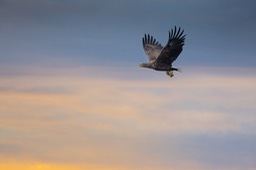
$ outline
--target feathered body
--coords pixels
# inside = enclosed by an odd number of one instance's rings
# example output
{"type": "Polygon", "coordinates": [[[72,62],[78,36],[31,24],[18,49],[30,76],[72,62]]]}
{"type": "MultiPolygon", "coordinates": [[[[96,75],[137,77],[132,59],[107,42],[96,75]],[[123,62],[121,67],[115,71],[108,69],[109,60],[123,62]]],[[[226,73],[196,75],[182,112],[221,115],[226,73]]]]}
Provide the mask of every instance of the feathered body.
{"type": "Polygon", "coordinates": [[[180,26],[177,30],[176,26],[170,31],[169,32],[169,38],[167,43],[165,47],[164,47],[152,36],[148,34],[145,34],[142,40],[144,50],[148,57],[149,61],[148,63],[143,63],[139,66],[149,68],[160,71],[166,71],[168,75],[172,77],[173,73],[170,72],[173,71],[179,71],[179,69],[172,67],[172,64],[177,58],[182,51],[186,35],[183,34],[184,30],[181,30],[180,26]]]}

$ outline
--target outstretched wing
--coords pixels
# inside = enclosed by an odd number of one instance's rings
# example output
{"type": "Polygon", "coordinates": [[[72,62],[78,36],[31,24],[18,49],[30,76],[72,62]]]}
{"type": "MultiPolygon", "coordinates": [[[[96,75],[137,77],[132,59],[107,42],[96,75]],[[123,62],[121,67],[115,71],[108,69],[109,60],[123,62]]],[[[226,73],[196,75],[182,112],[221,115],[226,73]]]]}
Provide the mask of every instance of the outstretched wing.
{"type": "Polygon", "coordinates": [[[176,25],[175,28],[171,30],[171,33],[169,30],[169,39],[167,45],[164,47],[156,61],[156,64],[159,65],[172,65],[173,61],[175,61],[179,55],[182,51],[183,45],[184,45],[185,37],[186,35],[183,34],[184,30],[181,31],[181,30],[180,26],[177,30],[176,25]]]}
{"type": "Polygon", "coordinates": [[[146,33],[142,40],[143,46],[145,52],[148,56],[149,60],[149,62],[152,62],[156,60],[160,54],[163,48],[163,46],[154,38],[148,34],[146,36],[146,33]]]}

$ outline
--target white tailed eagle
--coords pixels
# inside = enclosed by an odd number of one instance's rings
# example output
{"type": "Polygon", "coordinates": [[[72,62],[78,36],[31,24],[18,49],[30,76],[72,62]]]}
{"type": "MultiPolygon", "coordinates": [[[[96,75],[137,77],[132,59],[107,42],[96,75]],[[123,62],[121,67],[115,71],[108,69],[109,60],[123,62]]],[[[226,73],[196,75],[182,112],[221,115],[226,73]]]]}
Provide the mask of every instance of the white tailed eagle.
{"type": "Polygon", "coordinates": [[[168,42],[164,48],[154,37],[148,34],[145,34],[142,40],[144,50],[148,57],[149,61],[148,63],[143,63],[139,66],[144,67],[153,69],[159,71],[166,71],[167,75],[171,77],[173,77],[173,71],[181,71],[177,68],[172,67],[172,64],[177,58],[182,51],[186,35],[183,34],[184,30],[181,30],[180,26],[177,30],[176,26],[170,31],[169,32],[169,38],[168,42]]]}

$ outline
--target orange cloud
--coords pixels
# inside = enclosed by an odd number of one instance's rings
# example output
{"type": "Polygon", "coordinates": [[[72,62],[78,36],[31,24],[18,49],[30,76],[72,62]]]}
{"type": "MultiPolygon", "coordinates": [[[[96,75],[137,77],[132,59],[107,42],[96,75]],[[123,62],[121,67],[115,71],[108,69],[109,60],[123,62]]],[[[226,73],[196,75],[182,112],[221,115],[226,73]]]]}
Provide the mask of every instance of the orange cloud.
{"type": "MultiPolygon", "coordinates": [[[[18,166],[28,169],[38,168],[51,169],[60,169],[64,167],[68,169],[84,169],[91,167],[88,169],[142,169],[149,170],[160,166],[164,169],[185,169],[192,166],[199,170],[201,166],[198,162],[176,159],[174,154],[179,154],[178,150],[172,153],[173,157],[171,163],[163,166],[154,154],[147,154],[156,152],[153,148],[151,141],[158,135],[169,136],[180,134],[197,134],[226,133],[233,132],[245,134],[253,133],[248,127],[253,127],[256,122],[254,112],[256,108],[254,104],[256,87],[256,78],[252,76],[245,76],[206,75],[200,74],[196,76],[192,74],[185,75],[178,78],[169,80],[165,77],[154,79],[124,79],[117,76],[106,77],[107,72],[103,75],[92,76],[94,71],[90,70],[78,70],[79,74],[70,73],[64,70],[57,73],[16,76],[1,76],[0,81],[4,83],[0,84],[0,147],[2,160],[18,160],[25,157],[24,162],[46,162],[42,164],[23,164],[19,162],[15,164],[1,164],[0,169],[14,169],[18,166]],[[182,161],[187,161],[186,165],[181,165],[182,161]],[[151,160],[146,166],[147,160],[151,160]],[[54,162],[49,164],[47,162],[54,162]]],[[[178,147],[179,142],[171,144],[178,147]]]]}

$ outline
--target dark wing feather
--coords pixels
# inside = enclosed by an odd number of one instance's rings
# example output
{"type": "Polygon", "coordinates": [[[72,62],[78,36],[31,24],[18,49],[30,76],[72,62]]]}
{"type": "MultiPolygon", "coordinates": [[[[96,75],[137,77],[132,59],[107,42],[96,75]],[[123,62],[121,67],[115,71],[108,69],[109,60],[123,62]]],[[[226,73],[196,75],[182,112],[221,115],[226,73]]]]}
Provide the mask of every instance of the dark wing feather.
{"type": "Polygon", "coordinates": [[[169,30],[169,38],[168,42],[164,48],[163,49],[156,61],[155,61],[157,65],[172,65],[173,61],[175,61],[179,55],[182,51],[182,49],[184,44],[185,38],[186,35],[183,34],[184,30],[181,31],[181,30],[180,26],[177,30],[176,25],[175,28],[171,30],[171,33],[169,30]]]}
{"type": "Polygon", "coordinates": [[[148,57],[150,63],[151,62],[152,62],[156,60],[160,54],[163,48],[163,46],[157,41],[155,40],[157,39],[153,38],[154,37],[148,34],[147,35],[145,34],[142,40],[144,50],[148,57]]]}

